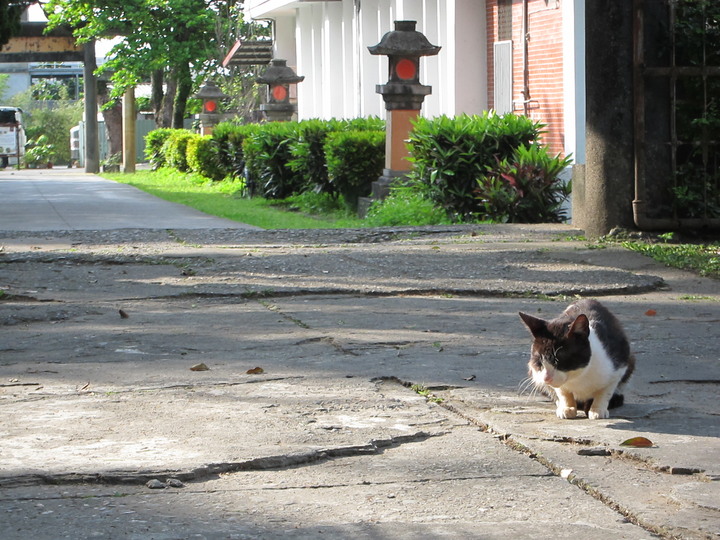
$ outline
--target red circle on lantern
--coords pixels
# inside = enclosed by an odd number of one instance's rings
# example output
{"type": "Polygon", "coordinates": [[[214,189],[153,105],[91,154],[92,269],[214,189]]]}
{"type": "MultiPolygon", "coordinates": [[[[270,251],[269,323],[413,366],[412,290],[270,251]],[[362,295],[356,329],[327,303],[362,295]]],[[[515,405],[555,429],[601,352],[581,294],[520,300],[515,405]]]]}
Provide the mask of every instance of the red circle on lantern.
{"type": "Polygon", "coordinates": [[[208,112],[215,112],[217,108],[217,104],[214,100],[209,100],[205,102],[205,111],[208,112]]]}
{"type": "Polygon", "coordinates": [[[399,78],[405,80],[416,78],[417,72],[416,62],[406,58],[403,58],[398,61],[395,68],[396,73],[399,78]]]}
{"type": "Polygon", "coordinates": [[[283,86],[275,86],[272,90],[272,94],[273,98],[277,101],[283,101],[287,98],[288,94],[287,89],[283,86]]]}

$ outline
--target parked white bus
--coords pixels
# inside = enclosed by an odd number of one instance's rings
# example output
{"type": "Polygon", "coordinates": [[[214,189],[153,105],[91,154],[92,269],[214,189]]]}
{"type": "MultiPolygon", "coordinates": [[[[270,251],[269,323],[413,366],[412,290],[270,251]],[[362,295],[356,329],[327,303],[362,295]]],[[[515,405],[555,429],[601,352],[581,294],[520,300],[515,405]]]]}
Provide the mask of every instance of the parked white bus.
{"type": "Polygon", "coordinates": [[[22,121],[22,109],[14,107],[0,107],[0,168],[4,168],[10,165],[17,165],[25,152],[26,137],[22,121]]]}

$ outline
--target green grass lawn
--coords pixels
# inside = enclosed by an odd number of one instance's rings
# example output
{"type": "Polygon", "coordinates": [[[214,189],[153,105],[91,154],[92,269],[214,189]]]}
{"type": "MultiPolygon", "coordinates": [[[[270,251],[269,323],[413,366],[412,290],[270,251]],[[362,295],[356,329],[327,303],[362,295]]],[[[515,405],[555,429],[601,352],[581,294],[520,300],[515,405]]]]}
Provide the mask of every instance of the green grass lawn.
{"type": "Polygon", "coordinates": [[[360,227],[364,225],[361,219],[338,214],[309,215],[302,212],[285,209],[273,202],[262,198],[248,198],[241,195],[242,183],[238,181],[230,181],[214,182],[203,177],[192,173],[184,174],[171,169],[162,169],[157,171],[149,171],[141,170],[133,174],[115,173],[103,173],[103,176],[114,181],[131,185],[165,200],[189,206],[208,214],[267,229],[303,229],[360,227]]]}
{"type": "Polygon", "coordinates": [[[636,251],[672,267],[693,271],[703,276],[720,279],[720,243],[716,242],[691,244],[683,243],[653,243],[630,241],[621,243],[625,248],[636,251]]]}

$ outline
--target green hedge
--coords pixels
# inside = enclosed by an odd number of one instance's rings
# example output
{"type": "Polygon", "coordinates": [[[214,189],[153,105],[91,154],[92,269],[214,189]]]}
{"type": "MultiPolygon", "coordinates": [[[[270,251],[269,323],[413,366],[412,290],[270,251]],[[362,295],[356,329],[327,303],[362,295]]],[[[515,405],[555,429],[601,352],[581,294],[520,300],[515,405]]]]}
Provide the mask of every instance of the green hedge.
{"type": "Polygon", "coordinates": [[[329,134],[344,131],[383,131],[385,127],[385,122],[376,117],[342,120],[309,120],[298,123],[298,129],[297,138],[290,143],[290,150],[292,157],[288,165],[291,169],[304,177],[314,191],[321,193],[337,194],[337,188],[336,183],[330,181],[325,150],[325,144],[329,134]]]}
{"type": "Polygon", "coordinates": [[[355,208],[359,197],[370,195],[372,182],[377,180],[382,173],[385,161],[385,133],[381,131],[341,131],[328,134],[324,148],[326,157],[329,180],[351,208],[355,208]]]}
{"type": "Polygon", "coordinates": [[[148,133],[145,137],[145,155],[149,160],[152,170],[156,170],[161,167],[167,165],[163,149],[165,143],[172,133],[178,130],[167,128],[159,128],[148,133]]]}
{"type": "Polygon", "coordinates": [[[245,160],[243,150],[243,143],[246,138],[256,130],[262,127],[258,124],[239,124],[232,122],[223,122],[215,126],[212,133],[212,137],[216,144],[218,151],[218,158],[220,166],[224,169],[226,175],[230,175],[236,177],[243,177],[245,173],[245,160]]]}
{"type": "MultiPolygon", "coordinates": [[[[394,203],[398,208],[404,204],[414,204],[435,221],[439,219],[427,204],[436,205],[453,221],[472,221],[478,219],[518,222],[562,221],[561,205],[569,193],[569,187],[558,180],[558,174],[571,163],[569,158],[551,157],[537,142],[543,126],[525,117],[509,114],[502,116],[486,113],[479,116],[440,117],[432,119],[418,118],[409,137],[410,160],[413,166],[401,197],[395,197],[394,203]],[[415,188],[420,192],[418,196],[409,196],[415,188]]],[[[270,199],[282,199],[311,190],[336,196],[341,195],[350,208],[356,206],[358,197],[370,195],[371,185],[382,173],[385,161],[384,122],[377,118],[346,120],[312,120],[296,122],[243,125],[225,122],[216,126],[211,137],[201,137],[184,130],[156,130],[147,136],[148,153],[155,169],[163,163],[183,171],[191,170],[215,180],[228,176],[245,177],[246,192],[270,199]]]]}
{"type": "Polygon", "coordinates": [[[336,194],[335,186],[329,181],[324,147],[328,134],[339,129],[340,122],[333,120],[328,121],[315,119],[302,122],[298,124],[297,136],[290,143],[290,159],[287,165],[291,170],[305,178],[309,187],[320,193],[336,194]]]}
{"type": "Polygon", "coordinates": [[[297,122],[271,122],[252,132],[243,142],[243,152],[246,166],[247,176],[246,180],[251,194],[256,194],[269,199],[283,199],[293,194],[303,192],[308,184],[302,175],[292,170],[288,165],[292,157],[290,144],[297,137],[298,127],[297,122]]]}
{"type": "Polygon", "coordinates": [[[528,145],[537,139],[543,126],[526,117],[509,114],[499,116],[491,112],[487,112],[480,116],[463,115],[451,118],[445,116],[432,119],[418,118],[409,137],[410,160],[413,164],[412,178],[428,187],[428,197],[447,211],[448,215],[459,221],[474,219],[483,206],[474,193],[478,186],[477,181],[499,162],[511,157],[516,148],[528,145]]]}
{"type": "Polygon", "coordinates": [[[219,159],[218,146],[211,136],[192,135],[187,141],[186,152],[186,158],[187,164],[190,170],[213,180],[217,181],[221,180],[227,176],[226,170],[222,167],[219,159]]]}
{"type": "Polygon", "coordinates": [[[182,172],[189,172],[189,168],[186,155],[187,145],[189,140],[194,134],[187,130],[177,129],[172,132],[163,144],[161,151],[164,157],[167,166],[177,169],[182,172]]]}

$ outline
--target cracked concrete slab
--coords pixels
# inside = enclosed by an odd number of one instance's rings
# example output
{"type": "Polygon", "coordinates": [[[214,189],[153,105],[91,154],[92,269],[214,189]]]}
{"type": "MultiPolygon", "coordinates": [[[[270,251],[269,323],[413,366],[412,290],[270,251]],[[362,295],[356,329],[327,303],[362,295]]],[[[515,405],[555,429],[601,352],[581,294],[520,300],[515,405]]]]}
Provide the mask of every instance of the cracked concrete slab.
{"type": "Polygon", "coordinates": [[[506,538],[510,533],[525,537],[552,529],[554,538],[653,538],[598,501],[582,495],[560,478],[548,473],[546,468],[507,448],[492,437],[464,423],[444,435],[389,448],[376,455],[355,455],[288,469],[224,474],[201,483],[158,492],[132,486],[44,486],[39,490],[20,487],[3,490],[0,507],[7,520],[7,530],[15,537],[32,532],[39,539],[50,538],[47,525],[53,524],[52,530],[72,530],[78,537],[91,537],[94,532],[110,530],[126,538],[275,538],[289,536],[295,538],[340,537],[369,538],[465,537],[506,538]],[[563,520],[558,520],[557,502],[563,502],[563,520]],[[71,516],[81,514],[86,517],[80,522],[71,522],[71,516]]]}
{"type": "Polygon", "coordinates": [[[720,512],[715,504],[718,480],[717,327],[720,299],[717,282],[674,271],[620,248],[589,249],[572,228],[561,226],[480,226],[339,231],[149,230],[6,233],[0,258],[0,326],[0,521],[11,538],[106,537],[140,538],[415,537],[436,536],[504,538],[510,535],[541,537],[550,529],[556,538],[709,538],[720,536],[720,512]],[[627,405],[606,421],[559,421],[550,404],[523,391],[529,340],[516,312],[557,315],[567,301],[545,295],[578,293],[600,295],[625,325],[639,362],[627,405]],[[653,449],[627,449],[619,443],[638,434],[653,440],[653,449]],[[186,487],[151,491],[143,483],[174,477],[186,487]],[[604,456],[579,455],[578,450],[596,446],[608,450],[604,456]],[[208,371],[189,370],[202,362],[208,371]]]}

